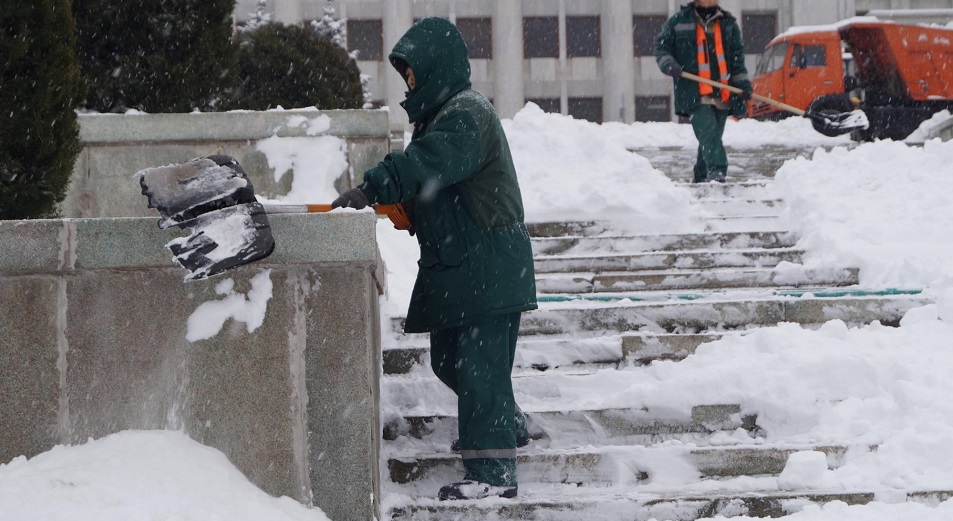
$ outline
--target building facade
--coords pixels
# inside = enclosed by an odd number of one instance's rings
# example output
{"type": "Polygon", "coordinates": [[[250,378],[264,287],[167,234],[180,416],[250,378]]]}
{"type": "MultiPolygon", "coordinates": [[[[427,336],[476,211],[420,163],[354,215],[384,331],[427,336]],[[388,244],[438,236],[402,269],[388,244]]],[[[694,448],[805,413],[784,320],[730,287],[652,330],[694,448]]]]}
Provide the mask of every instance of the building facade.
{"type": "MultiPolygon", "coordinates": [[[[546,110],[598,122],[668,121],[672,119],[672,81],[659,71],[654,59],[654,39],[665,20],[680,8],[680,0],[267,0],[265,11],[273,13],[273,20],[288,24],[320,19],[326,6],[333,6],[339,18],[347,20],[348,50],[357,51],[360,70],[371,78],[369,86],[375,105],[395,107],[404,99],[405,84],[387,61],[387,53],[414,21],[427,16],[441,16],[455,22],[469,45],[473,86],[492,100],[501,117],[510,118],[530,100],[546,110]]],[[[934,21],[949,21],[953,0],[721,0],[720,5],[739,18],[748,57],[748,69],[753,73],[757,59],[768,40],[793,26],[830,24],[856,15],[870,14],[922,22],[916,17],[903,17],[912,10],[935,10],[921,13],[934,21]]],[[[247,20],[256,8],[257,0],[238,0],[235,14],[237,23],[247,20]]],[[[390,112],[394,131],[406,127],[406,115],[399,109],[390,112]]]]}

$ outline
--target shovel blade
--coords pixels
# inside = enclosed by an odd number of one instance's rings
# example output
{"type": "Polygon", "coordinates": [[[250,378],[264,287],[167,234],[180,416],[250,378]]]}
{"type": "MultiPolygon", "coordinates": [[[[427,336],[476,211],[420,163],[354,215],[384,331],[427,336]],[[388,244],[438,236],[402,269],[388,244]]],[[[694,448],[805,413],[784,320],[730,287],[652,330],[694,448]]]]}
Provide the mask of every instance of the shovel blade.
{"type": "Polygon", "coordinates": [[[161,216],[159,227],[163,229],[175,226],[184,227],[191,220],[205,213],[239,204],[256,202],[253,186],[240,166],[233,159],[226,156],[216,156],[211,158],[200,158],[159,167],[145,169],[134,174],[141,186],[141,192],[148,198],[148,207],[157,209],[161,216]],[[233,161],[216,161],[216,158],[227,158],[233,161]]]}
{"type": "Polygon", "coordinates": [[[865,113],[861,110],[857,109],[850,112],[838,113],[826,113],[808,112],[804,115],[810,118],[814,127],[819,132],[830,137],[846,134],[856,130],[860,130],[869,128],[869,121],[865,113]]]}
{"type": "Polygon", "coordinates": [[[175,239],[166,244],[177,262],[190,273],[185,276],[184,281],[201,280],[267,257],[274,250],[275,244],[265,210],[259,202],[236,205],[208,212],[193,218],[190,222],[191,232],[189,236],[175,239]]]}

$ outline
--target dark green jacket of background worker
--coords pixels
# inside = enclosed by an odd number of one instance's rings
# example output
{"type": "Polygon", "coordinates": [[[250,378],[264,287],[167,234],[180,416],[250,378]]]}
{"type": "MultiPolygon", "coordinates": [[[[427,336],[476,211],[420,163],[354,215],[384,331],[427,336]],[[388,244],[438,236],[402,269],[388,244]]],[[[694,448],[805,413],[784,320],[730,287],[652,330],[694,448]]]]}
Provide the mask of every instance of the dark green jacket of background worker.
{"type": "MultiPolygon", "coordinates": [[[[687,72],[697,75],[699,71],[696,26],[698,19],[694,9],[694,3],[689,3],[667,21],[656,40],[656,60],[661,70],[665,71],[673,59],[687,72]]],[[[721,24],[723,42],[728,71],[731,78],[729,84],[742,88],[750,86],[741,34],[736,18],[728,11],[721,9],[723,14],[714,22],[721,24]]],[[[686,78],[675,78],[675,114],[688,118],[700,100],[699,83],[686,78]]],[[[746,111],[744,100],[733,94],[730,99],[732,115],[743,117],[746,111]]],[[[713,79],[717,80],[717,59],[711,60],[713,79]]],[[[709,42],[709,54],[714,56],[714,42],[709,42]]]]}
{"type": "Polygon", "coordinates": [[[390,204],[413,200],[413,222],[420,249],[419,269],[405,325],[406,332],[426,332],[472,323],[490,315],[514,313],[536,308],[535,276],[529,236],[523,223],[524,213],[517,178],[503,130],[491,104],[482,95],[470,89],[470,68],[464,41],[448,39],[441,19],[423,19],[412,27],[397,44],[389,57],[393,65],[402,59],[415,73],[416,87],[401,104],[416,128],[405,151],[388,154],[382,162],[364,174],[364,183],[359,187],[371,203],[390,204]]]}

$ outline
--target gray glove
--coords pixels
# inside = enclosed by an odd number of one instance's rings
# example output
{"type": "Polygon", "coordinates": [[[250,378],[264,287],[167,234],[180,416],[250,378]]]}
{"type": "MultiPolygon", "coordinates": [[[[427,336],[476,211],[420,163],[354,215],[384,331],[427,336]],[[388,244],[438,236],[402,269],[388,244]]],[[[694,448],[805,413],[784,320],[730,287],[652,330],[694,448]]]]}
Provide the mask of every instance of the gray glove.
{"type": "Polygon", "coordinates": [[[358,188],[353,188],[344,192],[336,199],[332,203],[332,208],[337,208],[341,207],[359,209],[363,209],[369,205],[369,201],[362,191],[358,188]]]}
{"type": "Polygon", "coordinates": [[[667,68],[665,72],[668,75],[676,78],[681,77],[683,70],[681,66],[676,62],[672,61],[667,68]]]}

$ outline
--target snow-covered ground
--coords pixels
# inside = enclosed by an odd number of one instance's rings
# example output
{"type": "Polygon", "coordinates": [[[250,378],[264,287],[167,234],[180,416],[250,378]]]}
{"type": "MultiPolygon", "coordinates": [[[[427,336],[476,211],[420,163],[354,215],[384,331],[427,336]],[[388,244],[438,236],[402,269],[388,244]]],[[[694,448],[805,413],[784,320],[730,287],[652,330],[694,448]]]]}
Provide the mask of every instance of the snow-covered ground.
{"type": "MultiPolygon", "coordinates": [[[[862,285],[869,289],[893,287],[921,288],[940,303],[911,311],[897,329],[874,325],[854,329],[834,320],[816,331],[789,324],[722,339],[681,362],[662,362],[596,381],[577,398],[592,406],[610,406],[622,396],[665,397],[669,404],[693,404],[702,395],[758,412],[762,427],[785,440],[814,443],[845,438],[880,447],[876,452],[857,451],[838,470],[817,469],[815,454],[798,455],[777,485],[781,488],[834,488],[878,491],[879,502],[857,508],[835,503],[789,516],[790,521],[845,521],[949,520],[953,514],[953,500],[935,506],[890,503],[900,490],[953,489],[953,379],[953,194],[953,143],[928,142],[921,148],[887,141],[852,147],[846,138],[824,138],[802,117],[777,122],[729,121],[725,141],[735,149],[775,145],[824,146],[810,157],[788,161],[777,174],[776,189],[787,202],[787,213],[808,254],[806,264],[815,267],[853,265],[862,268],[862,285]]],[[[0,520],[44,520],[326,520],[321,511],[305,509],[289,498],[273,499],[252,486],[218,451],[195,443],[182,433],[129,431],[74,447],[59,447],[30,459],[18,458],[0,467],[0,520]]],[[[613,219],[637,233],[676,233],[700,231],[702,214],[692,203],[687,188],[671,181],[631,149],[696,146],[689,126],[666,123],[597,125],[543,112],[531,104],[504,124],[517,166],[529,221],[613,219]]],[[[415,240],[382,220],[378,227],[379,245],[388,270],[388,289],[381,308],[385,317],[404,314],[412,287],[418,251],[415,240]]],[[[297,143],[272,140],[262,146],[271,163],[289,165],[308,160],[297,143]]],[[[316,179],[296,180],[289,201],[311,192],[326,194],[334,176],[318,171],[316,179]]],[[[329,139],[322,155],[344,154],[338,143],[329,139]]]]}

